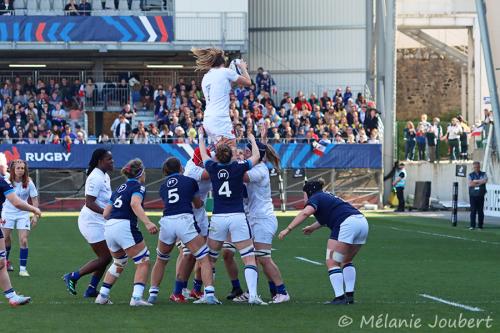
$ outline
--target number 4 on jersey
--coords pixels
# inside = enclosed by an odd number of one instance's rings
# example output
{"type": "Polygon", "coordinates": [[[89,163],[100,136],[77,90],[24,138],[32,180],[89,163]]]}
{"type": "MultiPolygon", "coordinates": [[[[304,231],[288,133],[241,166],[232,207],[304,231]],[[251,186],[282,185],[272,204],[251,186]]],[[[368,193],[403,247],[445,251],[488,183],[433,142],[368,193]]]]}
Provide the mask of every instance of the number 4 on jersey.
{"type": "Polygon", "coordinates": [[[229,183],[228,181],[224,181],[221,187],[220,187],[218,192],[219,196],[225,196],[229,198],[231,196],[232,192],[231,192],[229,187],[229,183]]]}

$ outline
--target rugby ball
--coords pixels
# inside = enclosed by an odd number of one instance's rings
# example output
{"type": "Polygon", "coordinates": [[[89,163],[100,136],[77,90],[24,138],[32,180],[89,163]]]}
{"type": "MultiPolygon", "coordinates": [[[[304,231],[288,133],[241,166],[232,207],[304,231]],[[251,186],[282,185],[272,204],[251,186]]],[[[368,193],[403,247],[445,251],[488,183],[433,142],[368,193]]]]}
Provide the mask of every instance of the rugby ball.
{"type": "Polygon", "coordinates": [[[241,59],[233,59],[230,63],[229,68],[234,71],[239,75],[241,75],[241,69],[240,71],[239,65],[241,61],[241,59]]]}

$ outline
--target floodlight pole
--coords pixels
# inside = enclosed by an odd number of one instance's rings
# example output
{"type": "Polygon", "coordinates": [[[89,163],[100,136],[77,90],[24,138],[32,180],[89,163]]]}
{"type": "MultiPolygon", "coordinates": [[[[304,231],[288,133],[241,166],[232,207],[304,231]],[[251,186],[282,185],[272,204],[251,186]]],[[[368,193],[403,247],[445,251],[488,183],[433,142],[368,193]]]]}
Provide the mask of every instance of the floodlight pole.
{"type": "Polygon", "coordinates": [[[500,149],[500,108],[497,90],[497,85],[495,75],[495,70],[492,55],[486,15],[486,8],[484,0],[476,0],[476,9],[479,23],[481,44],[482,44],[488,83],[493,114],[494,126],[497,150],[500,149]]]}

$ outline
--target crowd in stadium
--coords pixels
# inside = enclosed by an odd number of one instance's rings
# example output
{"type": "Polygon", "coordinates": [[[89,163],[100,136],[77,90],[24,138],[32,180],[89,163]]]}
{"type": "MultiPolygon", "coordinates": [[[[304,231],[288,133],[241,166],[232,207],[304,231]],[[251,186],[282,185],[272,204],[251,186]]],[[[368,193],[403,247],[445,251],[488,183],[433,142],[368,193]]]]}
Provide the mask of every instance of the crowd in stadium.
{"type": "MultiPolygon", "coordinates": [[[[31,144],[38,143],[63,144],[76,144],[87,143],[88,135],[80,124],[85,104],[92,105],[98,98],[107,100],[112,97],[123,107],[108,133],[98,133],[97,143],[107,142],[140,144],[153,143],[197,143],[197,128],[202,124],[205,100],[199,84],[193,80],[188,83],[181,79],[174,85],[152,85],[148,79],[135,82],[139,89],[127,88],[131,84],[125,80],[116,85],[99,89],[90,78],[84,83],[77,79],[72,83],[67,79],[32,82],[31,78],[16,77],[13,81],[7,79],[0,90],[2,114],[0,121],[1,139],[3,143],[31,144]],[[137,110],[154,113],[155,122],[147,124],[134,120],[137,110]],[[110,93],[112,91],[128,91],[122,94],[110,93]],[[129,98],[128,90],[132,91],[129,98]]],[[[230,113],[238,140],[245,141],[248,132],[258,136],[263,125],[268,129],[268,137],[273,142],[300,143],[311,143],[315,141],[323,144],[334,143],[379,143],[379,115],[372,102],[366,101],[361,92],[354,96],[349,86],[344,89],[337,88],[332,96],[325,90],[319,98],[314,92],[307,97],[301,90],[294,97],[286,91],[280,101],[273,100],[270,94],[276,92],[276,85],[269,73],[260,68],[250,88],[237,87],[230,93],[230,113]]]]}

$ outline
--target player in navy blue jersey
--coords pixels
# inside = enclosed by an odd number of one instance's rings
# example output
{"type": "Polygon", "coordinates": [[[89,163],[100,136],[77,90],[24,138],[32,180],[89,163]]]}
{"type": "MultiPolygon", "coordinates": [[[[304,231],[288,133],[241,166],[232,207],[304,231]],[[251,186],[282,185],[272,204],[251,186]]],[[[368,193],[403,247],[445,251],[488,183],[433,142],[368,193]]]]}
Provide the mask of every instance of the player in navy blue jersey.
{"type": "Polygon", "coordinates": [[[214,207],[209,229],[208,242],[211,257],[216,260],[224,242],[230,234],[231,240],[239,251],[245,266],[244,272],[249,292],[249,304],[267,305],[257,294],[257,282],[258,274],[251,231],[244,212],[243,197],[244,186],[243,179],[244,173],[259,161],[259,154],[255,138],[251,134],[247,137],[252,144],[252,155],[249,160],[239,161],[232,161],[233,155],[231,147],[225,143],[217,145],[215,153],[215,161],[208,156],[204,140],[204,130],[200,126],[199,131],[200,149],[205,167],[211,179],[214,202],[214,207]]]}
{"type": "MultiPolygon", "coordinates": [[[[194,218],[193,207],[197,209],[203,207],[203,202],[199,196],[199,187],[197,181],[181,174],[183,170],[179,159],[170,156],[163,164],[163,173],[166,177],[160,188],[160,195],[164,205],[163,216],[160,222],[160,230],[156,261],[152,272],[149,302],[154,303],[157,297],[161,281],[171,252],[178,238],[190,251],[201,266],[201,275],[205,290],[203,303],[212,304],[221,303],[216,299],[213,284],[212,265],[208,255],[209,251],[204,238],[199,234],[200,230],[194,218]]],[[[182,293],[183,286],[188,277],[187,275],[183,280],[177,280],[174,292],[170,299],[175,302],[181,303],[186,302],[182,293]]]]}
{"type": "Polygon", "coordinates": [[[149,251],[138,228],[138,218],[142,221],[150,234],[156,234],[158,230],[157,226],[150,221],[144,210],[143,205],[146,193],[144,184],[146,175],[145,169],[141,160],[135,159],[130,161],[121,170],[122,174],[127,178],[127,182],[121,185],[112,195],[109,203],[104,210],[103,216],[107,219],[104,233],[107,245],[113,258],[113,262],[107,272],[99,294],[95,300],[96,304],[111,304],[109,297],[110,289],[123,271],[129,258],[133,258],[136,268],[134,279],[134,286],[130,306],[148,306],[153,305],[142,299],[149,268],[149,251]]]}
{"type": "MultiPolygon", "coordinates": [[[[12,287],[7,270],[5,240],[0,228],[0,287],[2,290],[9,303],[13,307],[26,304],[31,301],[31,297],[27,297],[22,295],[17,295],[12,287]]],[[[18,209],[24,211],[32,212],[37,218],[41,217],[41,211],[37,208],[20,199],[16,194],[13,187],[8,183],[7,183],[3,177],[0,177],[0,204],[2,207],[7,198],[13,206],[18,209]]],[[[0,221],[2,225],[3,221],[0,221]]]]}
{"type": "Polygon", "coordinates": [[[316,222],[302,229],[304,234],[308,235],[321,227],[326,226],[331,229],[331,234],[327,244],[326,260],[330,281],[334,290],[335,298],[326,304],[354,304],[354,289],[356,277],[356,271],[352,262],[362,245],[366,243],[369,228],[366,218],[354,207],[340,198],[330,193],[323,191],[324,180],[308,182],[303,186],[305,207],[284,230],[280,231],[279,238],[283,239],[296,227],[312,215],[316,218],[316,222]]]}

